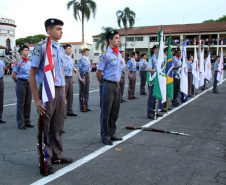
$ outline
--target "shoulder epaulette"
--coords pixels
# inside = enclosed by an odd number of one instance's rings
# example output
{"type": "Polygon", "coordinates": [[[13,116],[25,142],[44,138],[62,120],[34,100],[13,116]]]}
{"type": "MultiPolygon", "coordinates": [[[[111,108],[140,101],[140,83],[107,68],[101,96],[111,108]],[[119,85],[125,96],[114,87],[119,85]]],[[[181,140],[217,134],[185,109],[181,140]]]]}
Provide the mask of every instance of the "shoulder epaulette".
{"type": "Polygon", "coordinates": [[[105,50],[104,54],[106,54],[108,51],[109,50],[105,50]]]}
{"type": "Polygon", "coordinates": [[[41,45],[45,42],[42,40],[38,42],[37,45],[41,45]]]}

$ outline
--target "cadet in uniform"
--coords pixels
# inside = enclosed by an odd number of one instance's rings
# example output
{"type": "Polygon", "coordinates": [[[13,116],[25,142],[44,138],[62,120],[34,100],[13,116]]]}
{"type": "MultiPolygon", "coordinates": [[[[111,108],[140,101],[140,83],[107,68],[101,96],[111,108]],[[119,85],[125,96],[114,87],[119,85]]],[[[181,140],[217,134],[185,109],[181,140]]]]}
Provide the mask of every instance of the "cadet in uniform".
{"type": "Polygon", "coordinates": [[[20,61],[14,63],[12,77],[16,84],[17,106],[17,125],[18,129],[26,130],[26,127],[33,127],[30,120],[31,106],[32,95],[30,86],[29,81],[29,74],[31,66],[31,61],[27,59],[29,52],[29,47],[25,45],[20,45],[20,47],[18,51],[20,53],[21,57],[20,56],[20,61]]]}
{"type": "Polygon", "coordinates": [[[91,81],[90,69],[89,52],[90,50],[88,48],[84,48],[82,51],[83,56],[82,59],[79,60],[78,63],[76,70],[76,72],[78,76],[79,85],[80,89],[79,91],[79,95],[80,111],[82,111],[82,104],[81,100],[82,88],[82,83],[86,84],[85,85],[84,90],[84,101],[86,112],[91,111],[89,108],[88,104],[89,96],[89,85],[91,81]]]}
{"type": "Polygon", "coordinates": [[[56,81],[55,82],[55,99],[50,100],[47,104],[45,109],[42,105],[42,90],[44,67],[46,51],[46,40],[41,42],[37,44],[33,51],[32,63],[29,77],[31,88],[34,98],[35,103],[39,113],[44,115],[44,131],[45,151],[48,174],[53,174],[54,172],[52,165],[53,164],[71,163],[73,160],[70,158],[66,158],[63,156],[62,139],[62,133],[64,125],[66,96],[65,98],[65,81],[64,74],[65,54],[63,48],[58,41],[62,36],[63,22],[60,20],[51,18],[45,21],[45,28],[51,39],[52,51],[53,60],[54,64],[56,81]],[[40,85],[37,91],[36,81],[40,85]]]}
{"type": "Polygon", "coordinates": [[[188,67],[188,97],[191,97],[191,93],[193,80],[192,69],[192,65],[194,57],[190,55],[188,58],[187,69],[188,67]]]}
{"type": "Polygon", "coordinates": [[[5,66],[6,68],[4,61],[2,60],[0,60],[0,123],[6,123],[6,121],[2,119],[3,107],[4,91],[4,83],[3,76],[5,72],[5,66]]]}
{"type": "Polygon", "coordinates": [[[124,57],[125,59],[125,55],[124,51],[120,51],[122,58],[121,59],[121,63],[122,73],[120,86],[121,98],[121,103],[126,102],[128,101],[126,101],[122,98],[124,93],[125,81],[125,76],[126,78],[125,72],[126,70],[125,61],[124,57]]]}
{"type": "Polygon", "coordinates": [[[175,56],[173,58],[173,70],[174,76],[173,74],[174,80],[174,100],[172,100],[172,102],[173,106],[177,107],[179,104],[178,100],[179,96],[178,98],[180,91],[180,80],[181,76],[180,71],[182,66],[181,57],[181,51],[180,49],[176,49],[175,52],[175,56]]]}
{"type": "MultiPolygon", "coordinates": [[[[204,80],[204,83],[203,86],[199,89],[204,90],[206,89],[206,77],[204,80]]],[[[205,69],[207,58],[207,56],[204,56],[204,71],[205,69]]]]}
{"type": "Polygon", "coordinates": [[[108,48],[105,53],[100,56],[96,74],[98,80],[101,85],[100,98],[101,113],[100,117],[101,135],[102,142],[106,145],[113,145],[112,141],[121,140],[123,138],[119,138],[115,135],[116,131],[116,124],[115,124],[117,120],[120,107],[120,97],[121,99],[120,90],[120,81],[122,72],[121,65],[121,55],[118,51],[118,47],[120,46],[120,40],[119,35],[117,31],[111,31],[106,34],[106,39],[108,44],[108,48]]]}
{"type": "Polygon", "coordinates": [[[132,99],[136,99],[138,98],[134,96],[135,91],[136,79],[136,60],[138,55],[134,52],[131,54],[132,58],[128,61],[126,71],[127,69],[128,75],[129,84],[128,87],[128,99],[129,97],[130,92],[132,95],[132,99]],[[131,79],[132,81],[131,90],[130,87],[130,83],[131,79]]]}
{"type": "Polygon", "coordinates": [[[72,58],[70,57],[71,53],[71,45],[67,44],[66,43],[63,47],[65,51],[65,55],[66,61],[64,67],[65,81],[66,85],[65,88],[65,93],[67,102],[66,107],[66,115],[69,116],[76,116],[78,115],[74,113],[72,108],[73,102],[73,95],[74,77],[74,63],[72,58]]]}
{"type": "MultiPolygon", "coordinates": [[[[156,97],[153,96],[154,82],[154,76],[152,75],[155,75],[157,67],[158,57],[158,52],[159,50],[157,45],[154,45],[153,47],[154,55],[152,57],[150,62],[147,67],[146,71],[150,72],[153,77],[153,80],[149,82],[148,86],[149,96],[148,94],[147,109],[147,118],[152,119],[154,119],[154,115],[155,105],[156,97]]],[[[162,115],[161,115],[156,112],[157,115],[157,117],[162,117],[162,115]]],[[[155,110],[157,111],[159,109],[155,110]]]]}
{"type": "Polygon", "coordinates": [[[147,95],[145,91],[145,87],[147,75],[146,69],[148,64],[148,62],[146,61],[147,57],[147,56],[144,52],[141,56],[141,60],[139,61],[139,65],[140,81],[140,95],[147,95]]]}
{"type": "Polygon", "coordinates": [[[213,93],[219,93],[217,89],[217,82],[218,84],[217,78],[218,70],[218,66],[220,62],[220,56],[218,56],[217,55],[216,60],[214,64],[214,78],[213,89],[213,93]]]}

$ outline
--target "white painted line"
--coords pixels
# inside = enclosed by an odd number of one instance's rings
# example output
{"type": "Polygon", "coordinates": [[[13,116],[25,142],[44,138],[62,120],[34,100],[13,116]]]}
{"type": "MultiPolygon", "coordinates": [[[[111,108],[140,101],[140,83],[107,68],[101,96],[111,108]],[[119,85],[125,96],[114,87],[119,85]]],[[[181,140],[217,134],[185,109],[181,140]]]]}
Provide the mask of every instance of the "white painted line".
{"type": "MultiPolygon", "coordinates": [[[[120,144],[124,142],[142,131],[143,130],[135,130],[124,136],[122,141],[116,141],[110,146],[105,146],[86,156],[67,166],[57,171],[53,174],[43,178],[31,184],[32,185],[41,185],[46,184],[52,181],[81,166],[86,163],[102,154],[120,144]]],[[[142,126],[143,127],[149,127],[160,121],[174,112],[178,110],[189,103],[190,103],[205,93],[213,88],[214,87],[211,87],[185,103],[184,103],[180,106],[175,108],[168,113],[169,114],[164,114],[164,116],[150,122],[142,126]]],[[[226,79],[223,80],[223,81],[224,82],[226,79]]]]}

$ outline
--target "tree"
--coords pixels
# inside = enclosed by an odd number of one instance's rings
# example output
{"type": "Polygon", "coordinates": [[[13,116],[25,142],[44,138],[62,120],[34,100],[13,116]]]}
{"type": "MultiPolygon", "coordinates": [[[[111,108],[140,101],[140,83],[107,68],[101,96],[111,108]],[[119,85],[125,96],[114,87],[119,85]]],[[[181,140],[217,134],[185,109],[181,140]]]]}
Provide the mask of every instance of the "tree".
{"type": "Polygon", "coordinates": [[[215,20],[213,19],[211,19],[203,21],[203,23],[208,22],[222,22],[226,21],[226,15],[223,15],[223,16],[215,20]]]}
{"type": "Polygon", "coordinates": [[[93,17],[95,18],[96,10],[96,3],[92,0],[78,0],[80,1],[74,0],[72,0],[67,3],[67,7],[68,11],[73,5],[73,14],[76,21],[78,20],[78,17],[82,22],[82,45],[84,45],[84,20],[87,19],[87,23],[89,21],[91,13],[93,13],[93,17]]]}
{"type": "Polygon", "coordinates": [[[128,8],[127,6],[123,11],[119,10],[116,13],[118,25],[121,29],[121,21],[125,29],[125,56],[126,58],[126,53],[127,37],[127,31],[128,27],[131,28],[135,23],[135,17],[136,15],[134,11],[130,10],[129,6],[128,8]]]}
{"type": "Polygon", "coordinates": [[[100,38],[97,42],[95,46],[95,49],[98,50],[99,48],[100,46],[100,48],[103,53],[107,46],[106,38],[106,34],[110,31],[118,31],[118,30],[111,27],[102,27],[101,30],[102,28],[102,33],[100,34],[100,38]]]}
{"type": "Polygon", "coordinates": [[[16,40],[16,45],[27,44],[35,44],[42,40],[44,40],[46,37],[47,36],[43,34],[40,34],[32,36],[28,36],[25,38],[20,38],[16,40]]]}

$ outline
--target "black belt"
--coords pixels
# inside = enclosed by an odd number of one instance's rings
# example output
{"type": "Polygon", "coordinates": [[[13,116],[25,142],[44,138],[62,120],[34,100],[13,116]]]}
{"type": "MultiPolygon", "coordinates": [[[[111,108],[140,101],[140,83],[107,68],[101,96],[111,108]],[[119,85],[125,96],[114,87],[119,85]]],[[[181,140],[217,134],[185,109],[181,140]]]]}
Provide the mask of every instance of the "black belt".
{"type": "Polygon", "coordinates": [[[0,77],[0,79],[3,79],[3,77],[0,77]]]}
{"type": "Polygon", "coordinates": [[[29,81],[26,79],[18,78],[18,80],[25,81],[29,81]]]}
{"type": "Polygon", "coordinates": [[[130,73],[135,73],[137,71],[130,71],[130,73]]]}
{"type": "Polygon", "coordinates": [[[72,76],[65,76],[65,78],[72,78],[72,76]]]}
{"type": "Polygon", "coordinates": [[[103,82],[107,82],[115,84],[119,84],[121,82],[117,82],[108,80],[103,79],[103,82]]]}

